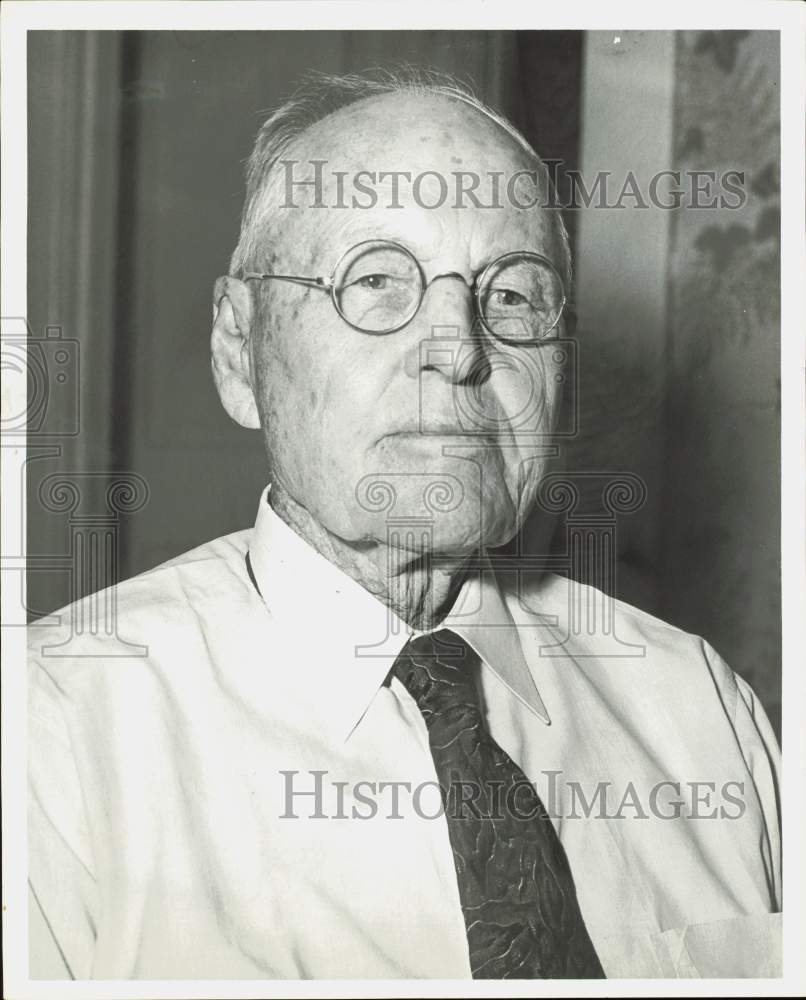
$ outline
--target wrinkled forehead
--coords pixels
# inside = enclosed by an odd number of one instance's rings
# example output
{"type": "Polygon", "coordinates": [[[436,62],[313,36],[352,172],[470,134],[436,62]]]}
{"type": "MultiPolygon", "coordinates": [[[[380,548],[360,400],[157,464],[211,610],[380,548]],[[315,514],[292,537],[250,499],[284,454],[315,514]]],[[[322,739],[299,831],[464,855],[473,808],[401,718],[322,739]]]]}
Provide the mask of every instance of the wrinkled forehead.
{"type": "Polygon", "coordinates": [[[534,155],[500,124],[478,109],[456,99],[410,94],[390,94],[361,100],[324,118],[293,139],[275,165],[265,208],[279,241],[274,245],[303,265],[306,247],[316,254],[339,233],[361,237],[384,236],[392,238],[396,232],[413,235],[410,241],[427,258],[449,231],[472,230],[475,243],[501,242],[506,235],[522,248],[559,252],[545,170],[534,155]]]}

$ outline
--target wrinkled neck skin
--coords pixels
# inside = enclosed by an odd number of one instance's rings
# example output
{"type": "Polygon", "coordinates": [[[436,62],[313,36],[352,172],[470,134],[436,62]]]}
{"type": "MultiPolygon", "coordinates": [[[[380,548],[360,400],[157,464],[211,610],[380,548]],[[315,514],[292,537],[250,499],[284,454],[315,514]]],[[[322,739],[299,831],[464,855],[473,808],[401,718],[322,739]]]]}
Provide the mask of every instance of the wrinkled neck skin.
{"type": "Polygon", "coordinates": [[[309,511],[291,497],[279,483],[274,483],[270,496],[271,506],[281,519],[321,555],[348,575],[376,597],[412,628],[421,631],[433,629],[443,620],[454,603],[463,579],[466,557],[458,558],[453,562],[440,557],[438,567],[418,554],[394,550],[377,541],[355,543],[347,541],[333,534],[316,521],[309,511]]]}

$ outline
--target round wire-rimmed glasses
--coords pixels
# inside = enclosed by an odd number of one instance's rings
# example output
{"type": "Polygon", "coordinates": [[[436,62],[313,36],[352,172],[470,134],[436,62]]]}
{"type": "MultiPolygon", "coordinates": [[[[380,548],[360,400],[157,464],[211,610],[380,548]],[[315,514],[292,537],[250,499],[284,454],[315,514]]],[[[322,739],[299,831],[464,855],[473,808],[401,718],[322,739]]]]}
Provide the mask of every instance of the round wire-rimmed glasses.
{"type": "MultiPolygon", "coordinates": [[[[455,272],[440,274],[427,281],[420,263],[408,249],[395,242],[383,240],[365,240],[348,249],[339,260],[329,278],[246,272],[242,280],[281,280],[327,291],[338,314],[349,326],[363,333],[381,335],[394,333],[406,326],[416,315],[429,286],[439,279],[452,278],[466,282],[463,276],[455,272]]],[[[558,324],[566,302],[562,279],[550,259],[531,251],[520,250],[506,253],[492,261],[480,272],[471,286],[477,315],[485,329],[496,339],[515,344],[536,343],[548,337],[558,324]]]]}

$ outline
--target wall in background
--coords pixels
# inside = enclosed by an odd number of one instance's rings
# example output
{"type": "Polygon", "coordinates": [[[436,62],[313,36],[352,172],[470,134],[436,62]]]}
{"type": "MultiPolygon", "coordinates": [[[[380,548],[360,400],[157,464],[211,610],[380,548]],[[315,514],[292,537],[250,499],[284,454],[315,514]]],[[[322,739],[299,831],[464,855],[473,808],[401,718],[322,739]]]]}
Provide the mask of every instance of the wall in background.
{"type": "Polygon", "coordinates": [[[667,439],[662,515],[664,525],[659,606],[677,625],[703,633],[753,685],[776,725],[780,726],[781,603],[780,580],[780,184],[778,36],[775,32],[681,32],[676,49],[674,141],[675,166],[684,170],[740,170],[745,173],[749,198],[742,210],[675,213],[670,246],[666,413],[667,439]]]}
{"type": "MultiPolygon", "coordinates": [[[[55,470],[99,472],[84,482],[88,507],[102,505],[110,471],[135,471],[149,484],[148,504],[121,522],[121,577],[142,571],[207,539],[252,524],[265,466],[259,437],[230,423],[218,404],[209,373],[208,347],[212,286],[236,240],[243,189],[242,166],[264,111],[286,96],[303,67],[342,73],[402,59],[470,77],[482,97],[512,117],[544,156],[590,172],[728,166],[748,171],[750,200],[743,213],[584,210],[567,214],[577,253],[579,434],[562,447],[569,471],[630,471],[647,483],[647,500],[640,510],[619,522],[617,593],[630,602],[707,638],[755,685],[776,721],[780,702],[777,404],[777,40],[759,33],[403,32],[310,32],[42,32],[29,35],[29,320],[36,336],[55,323],[80,346],[81,434],[29,463],[29,550],[64,553],[70,544],[65,518],[43,508],[36,494],[43,477],[55,470]]],[[[67,573],[30,573],[29,607],[42,613],[70,598],[67,573]]],[[[534,518],[524,536],[532,552],[546,549],[545,532],[534,518]]]]}
{"type": "Polygon", "coordinates": [[[569,445],[567,462],[570,469],[627,470],[640,474],[649,488],[646,504],[619,524],[617,593],[622,598],[707,639],[755,687],[777,728],[780,724],[780,506],[779,403],[780,335],[778,36],[773,32],[589,32],[586,39],[581,120],[581,166],[589,184],[598,171],[610,171],[616,193],[631,169],[640,180],[665,169],[687,171],[743,172],[747,199],[743,208],[581,210],[577,225],[577,299],[580,353],[578,396],[580,433],[569,445]]]}

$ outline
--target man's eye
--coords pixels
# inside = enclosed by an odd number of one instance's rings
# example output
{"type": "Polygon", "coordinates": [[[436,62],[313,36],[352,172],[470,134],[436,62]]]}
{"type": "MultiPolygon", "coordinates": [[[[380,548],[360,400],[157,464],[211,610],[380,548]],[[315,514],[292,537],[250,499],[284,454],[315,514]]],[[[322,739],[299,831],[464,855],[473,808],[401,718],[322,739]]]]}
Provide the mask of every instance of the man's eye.
{"type": "Polygon", "coordinates": [[[389,276],[385,274],[370,274],[359,279],[356,283],[359,287],[375,290],[385,290],[389,281],[389,276]]]}
{"type": "Polygon", "coordinates": [[[492,291],[488,301],[488,305],[503,307],[514,307],[527,304],[528,300],[522,294],[510,289],[497,289],[492,291]]]}

